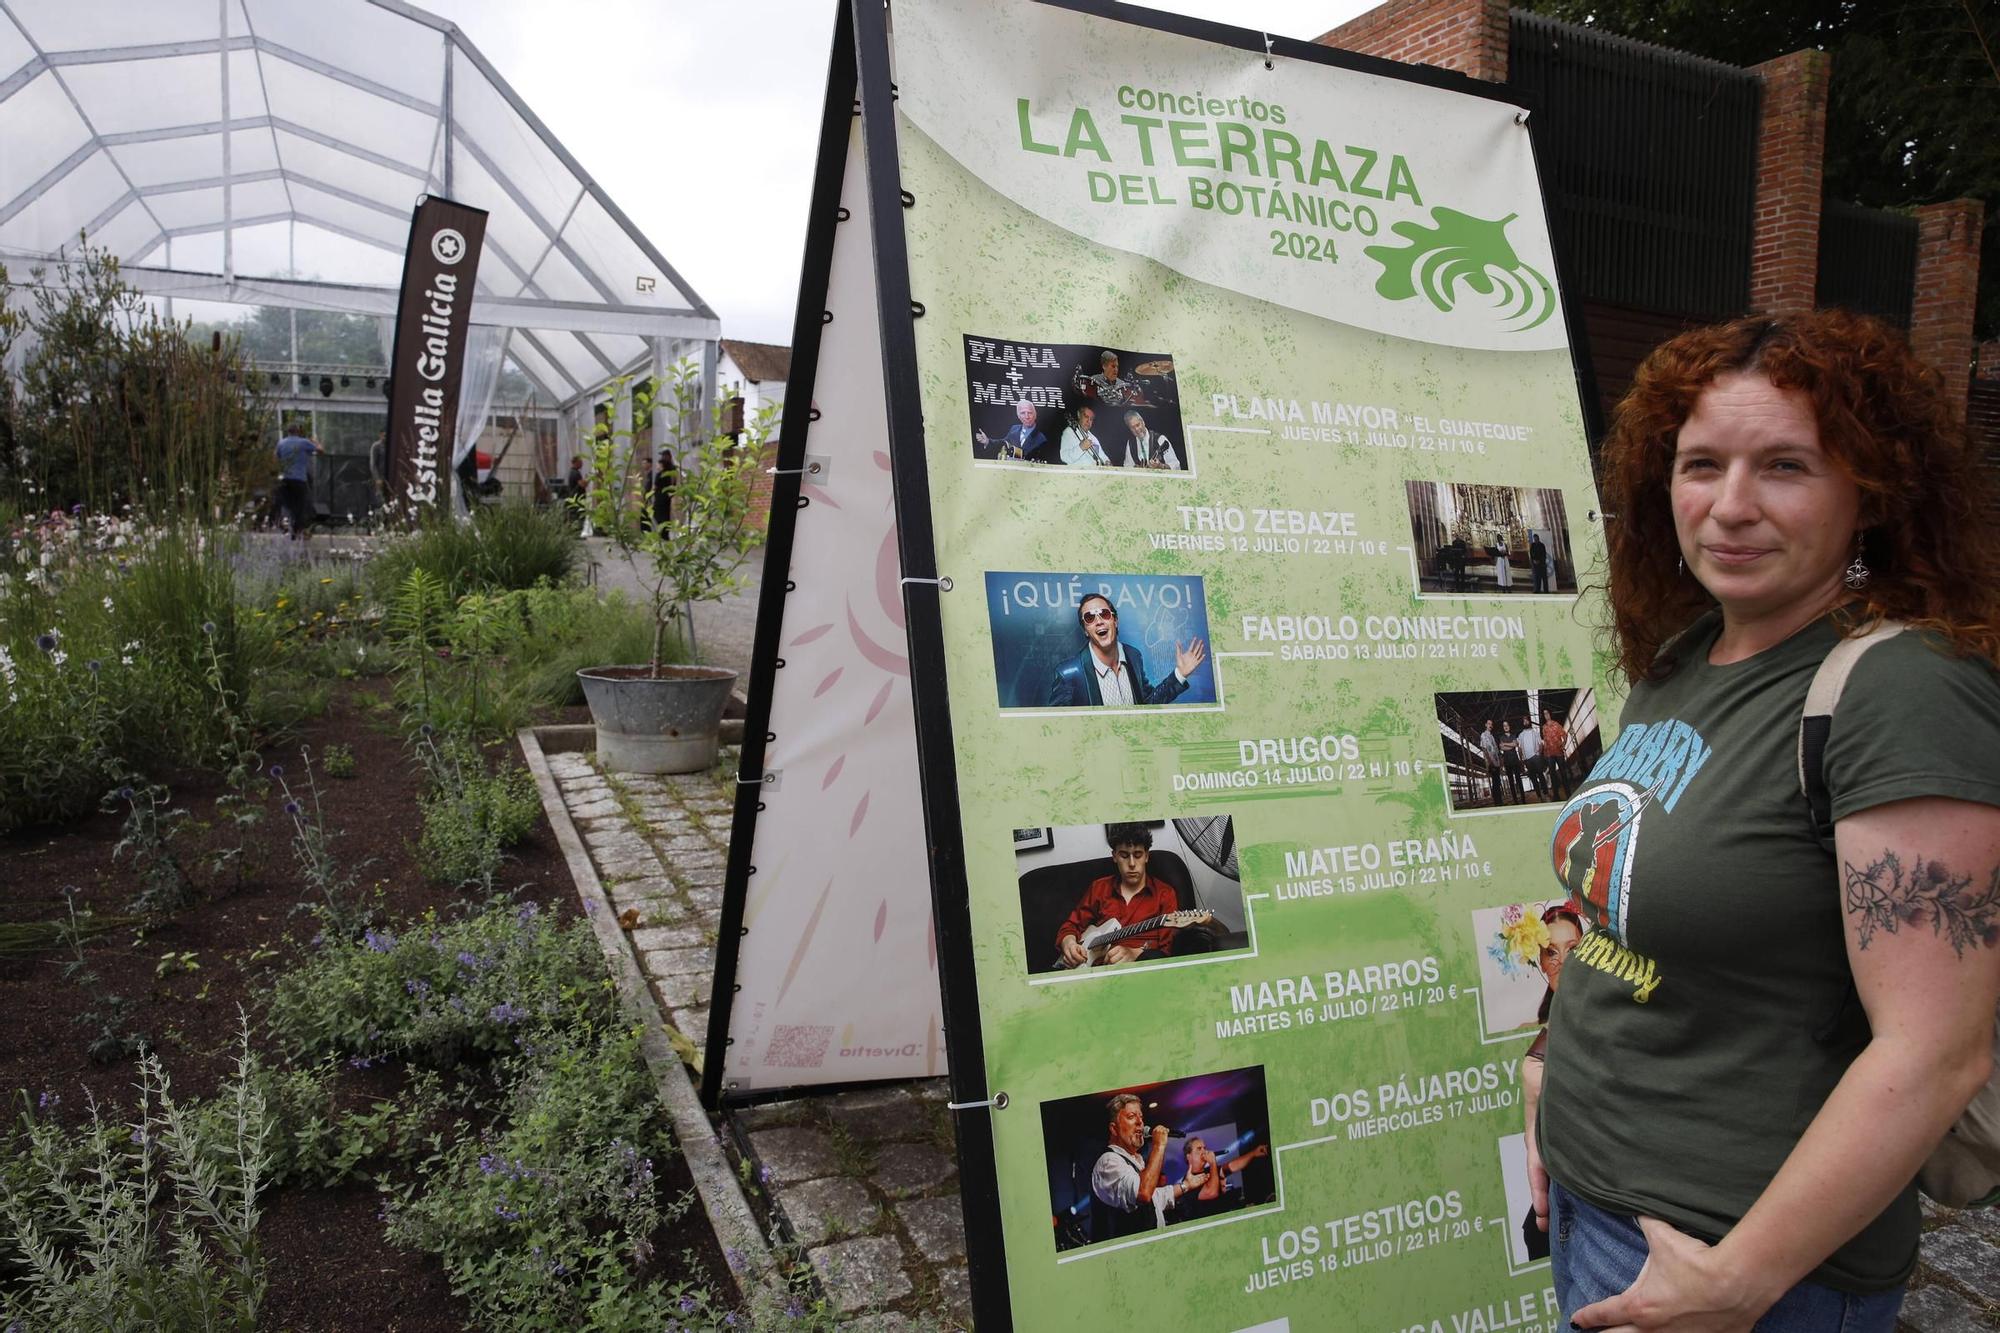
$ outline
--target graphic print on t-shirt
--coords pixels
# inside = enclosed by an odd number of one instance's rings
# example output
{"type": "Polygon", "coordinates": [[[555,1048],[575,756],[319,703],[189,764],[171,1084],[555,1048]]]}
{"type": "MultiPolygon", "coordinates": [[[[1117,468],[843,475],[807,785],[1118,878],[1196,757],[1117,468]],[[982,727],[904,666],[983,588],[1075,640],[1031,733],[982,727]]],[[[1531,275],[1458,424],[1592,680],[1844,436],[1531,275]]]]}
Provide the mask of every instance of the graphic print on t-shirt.
{"type": "Polygon", "coordinates": [[[1634,984],[1634,999],[1644,1004],[1661,980],[1652,961],[1629,947],[1632,874],[1644,815],[1654,807],[1669,815],[1692,780],[1712,754],[1712,750],[1687,723],[1669,719],[1654,724],[1628,724],[1561,812],[1550,846],[1555,875],[1592,929],[1572,957],[1634,984]]]}

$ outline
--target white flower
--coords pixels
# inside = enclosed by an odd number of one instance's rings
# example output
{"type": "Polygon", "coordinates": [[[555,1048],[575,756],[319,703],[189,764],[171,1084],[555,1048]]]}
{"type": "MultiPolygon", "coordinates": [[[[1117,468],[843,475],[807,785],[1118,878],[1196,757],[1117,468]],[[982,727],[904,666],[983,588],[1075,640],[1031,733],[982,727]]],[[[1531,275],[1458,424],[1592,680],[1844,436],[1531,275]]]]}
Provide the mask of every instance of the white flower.
{"type": "Polygon", "coordinates": [[[134,640],[123,645],[121,651],[127,654],[133,653],[139,651],[142,645],[140,641],[134,640]]]}
{"type": "Polygon", "coordinates": [[[120,657],[121,665],[128,667],[134,665],[134,658],[129,654],[125,654],[120,657]]]}
{"type": "Polygon", "coordinates": [[[111,597],[107,596],[102,599],[103,609],[107,612],[112,612],[114,609],[114,603],[111,597]]]}
{"type": "Polygon", "coordinates": [[[67,662],[67,656],[66,652],[60,649],[56,649],[51,654],[51,660],[56,667],[61,667],[67,662]]]}

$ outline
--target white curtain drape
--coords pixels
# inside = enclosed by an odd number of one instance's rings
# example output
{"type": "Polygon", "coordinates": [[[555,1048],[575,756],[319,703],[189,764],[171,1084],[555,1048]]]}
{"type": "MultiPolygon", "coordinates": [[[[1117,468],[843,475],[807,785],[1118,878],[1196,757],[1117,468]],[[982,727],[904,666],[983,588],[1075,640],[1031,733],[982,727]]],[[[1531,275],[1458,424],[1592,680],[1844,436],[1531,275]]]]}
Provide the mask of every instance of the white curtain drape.
{"type": "MultiPolygon", "coordinates": [[[[454,470],[471,452],[484,429],[504,363],[511,330],[495,326],[471,325],[468,329],[463,371],[460,386],[452,462],[454,470]]],[[[467,497],[459,494],[458,512],[468,513],[467,497]]]]}

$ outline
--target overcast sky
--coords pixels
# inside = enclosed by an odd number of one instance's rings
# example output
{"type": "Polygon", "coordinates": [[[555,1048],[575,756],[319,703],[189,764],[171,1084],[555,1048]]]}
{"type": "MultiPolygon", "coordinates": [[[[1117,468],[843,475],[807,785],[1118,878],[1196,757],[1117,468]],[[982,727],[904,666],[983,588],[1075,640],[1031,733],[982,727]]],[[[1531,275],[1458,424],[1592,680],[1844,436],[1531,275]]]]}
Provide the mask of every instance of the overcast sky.
{"type": "MultiPolygon", "coordinates": [[[[457,24],[685,279],[721,315],[724,336],[788,344],[836,0],[575,0],[559,8],[546,0],[415,0],[421,6],[457,24]]],[[[1375,0],[1169,0],[1157,7],[1308,40],[1372,6],[1375,0]]]]}

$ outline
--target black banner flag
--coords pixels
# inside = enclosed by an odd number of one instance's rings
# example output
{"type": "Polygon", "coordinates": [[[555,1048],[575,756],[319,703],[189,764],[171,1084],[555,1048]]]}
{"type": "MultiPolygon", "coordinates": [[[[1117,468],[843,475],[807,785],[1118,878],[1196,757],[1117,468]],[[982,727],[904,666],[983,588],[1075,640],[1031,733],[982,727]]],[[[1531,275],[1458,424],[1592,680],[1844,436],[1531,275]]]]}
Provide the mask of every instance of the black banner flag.
{"type": "Polygon", "coordinates": [[[399,301],[391,364],[386,468],[392,501],[412,506],[433,505],[448,485],[470,313],[487,212],[434,196],[421,200],[414,212],[399,301]]]}

